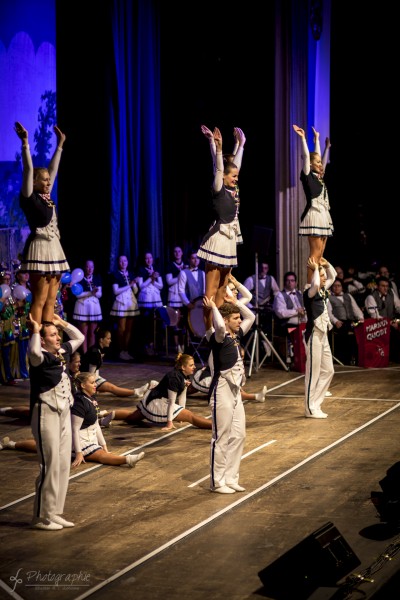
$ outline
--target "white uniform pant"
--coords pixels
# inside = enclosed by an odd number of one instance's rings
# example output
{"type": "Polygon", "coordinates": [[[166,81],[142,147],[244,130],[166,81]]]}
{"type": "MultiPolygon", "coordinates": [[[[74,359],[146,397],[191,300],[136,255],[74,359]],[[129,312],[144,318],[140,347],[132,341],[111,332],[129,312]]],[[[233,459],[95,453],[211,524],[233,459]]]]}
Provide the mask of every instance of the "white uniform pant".
{"type": "Polygon", "coordinates": [[[36,442],[40,471],[36,481],[36,494],[34,504],[34,522],[45,520],[51,520],[52,516],[63,514],[66,495],[68,487],[71,462],[71,454],[72,440],[70,407],[68,403],[61,414],[55,409],[44,403],[34,405],[31,424],[33,436],[36,442]]]}
{"type": "Polygon", "coordinates": [[[212,413],[212,432],[210,466],[210,488],[215,488],[238,483],[240,464],[244,446],[246,434],[245,412],[241,397],[240,389],[235,393],[225,378],[220,377],[210,400],[210,406],[212,413]]]}
{"type": "Polygon", "coordinates": [[[333,377],[334,373],[332,354],[327,334],[314,327],[314,329],[306,345],[306,361],[305,384],[305,411],[308,412],[320,409],[333,377]]]}

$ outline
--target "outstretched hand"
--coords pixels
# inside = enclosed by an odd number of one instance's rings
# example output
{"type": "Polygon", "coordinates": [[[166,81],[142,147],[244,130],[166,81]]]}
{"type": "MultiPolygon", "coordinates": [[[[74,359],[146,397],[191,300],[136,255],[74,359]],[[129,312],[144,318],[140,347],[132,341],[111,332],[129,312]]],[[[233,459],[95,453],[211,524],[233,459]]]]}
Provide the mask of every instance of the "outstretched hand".
{"type": "Polygon", "coordinates": [[[296,133],[301,137],[305,137],[305,133],[304,129],[301,128],[294,124],[293,123],[293,128],[296,133]]]}
{"type": "Polygon", "coordinates": [[[66,135],[62,132],[61,131],[57,125],[55,126],[54,127],[54,131],[57,137],[58,144],[61,148],[66,139],[66,135]]]}
{"type": "Polygon", "coordinates": [[[28,132],[20,122],[15,122],[14,129],[16,132],[18,136],[22,141],[26,141],[28,138],[28,132]]]}
{"type": "Polygon", "coordinates": [[[224,297],[224,302],[235,305],[236,303],[236,299],[233,295],[229,295],[226,293],[224,297]]]}
{"type": "Polygon", "coordinates": [[[62,326],[62,325],[64,322],[62,318],[56,313],[54,313],[52,321],[55,326],[58,327],[62,326]]]}
{"type": "Polygon", "coordinates": [[[315,143],[317,139],[318,139],[320,135],[318,131],[313,127],[312,126],[312,130],[314,135],[314,143],[315,143]]]}
{"type": "Polygon", "coordinates": [[[214,139],[213,138],[213,134],[211,130],[207,127],[204,125],[202,125],[201,128],[202,133],[210,140],[214,139]]]}
{"type": "Polygon", "coordinates": [[[34,320],[31,313],[29,313],[29,319],[28,323],[31,328],[33,333],[39,333],[42,327],[42,325],[38,323],[38,322],[34,320]]]}
{"type": "Polygon", "coordinates": [[[239,284],[236,278],[230,273],[228,277],[228,282],[232,283],[236,288],[239,284]]]}
{"type": "Polygon", "coordinates": [[[234,129],[234,136],[237,141],[242,145],[246,142],[246,138],[244,133],[240,128],[236,127],[234,129]]]}
{"type": "Polygon", "coordinates": [[[216,142],[219,141],[222,143],[222,135],[219,129],[220,128],[215,127],[213,131],[213,137],[216,142]]]}
{"type": "Polygon", "coordinates": [[[324,257],[321,257],[319,261],[319,265],[324,267],[325,268],[329,266],[330,266],[329,260],[328,262],[324,257]]]}
{"type": "Polygon", "coordinates": [[[210,298],[206,297],[208,296],[203,296],[203,307],[209,309],[215,308],[216,306],[215,302],[214,301],[214,296],[213,296],[210,298]]]}
{"type": "Polygon", "coordinates": [[[307,267],[314,271],[318,268],[318,264],[313,257],[309,257],[307,263],[307,267]]]}

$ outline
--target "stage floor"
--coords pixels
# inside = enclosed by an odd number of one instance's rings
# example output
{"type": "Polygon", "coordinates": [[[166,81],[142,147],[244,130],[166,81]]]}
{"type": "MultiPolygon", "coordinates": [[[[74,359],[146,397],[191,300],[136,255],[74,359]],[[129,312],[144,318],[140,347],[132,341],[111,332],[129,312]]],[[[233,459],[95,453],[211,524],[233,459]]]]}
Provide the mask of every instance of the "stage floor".
{"type": "MultiPolygon", "coordinates": [[[[34,484],[38,469],[35,455],[11,450],[0,451],[0,523],[1,529],[0,598],[59,600],[103,599],[168,600],[204,600],[264,598],[360,598],[399,598],[388,587],[400,567],[400,528],[391,528],[381,521],[370,499],[371,491],[381,491],[379,483],[390,466],[399,461],[400,397],[399,364],[385,369],[365,369],[335,365],[335,376],[323,408],[330,416],[326,419],[306,419],[303,408],[304,375],[294,372],[287,372],[277,363],[266,363],[247,380],[246,391],[257,391],[267,384],[269,392],[265,403],[246,403],[247,436],[239,480],[247,491],[226,496],[210,493],[208,480],[210,432],[185,425],[168,434],[155,427],[132,427],[119,421],[105,432],[109,450],[120,453],[144,450],[147,456],[133,469],[87,464],[72,471],[64,515],[77,526],[52,533],[30,529],[34,484]],[[312,564],[335,548],[329,535],[324,544],[315,536],[318,529],[331,523],[351,552],[338,557],[329,574],[335,583],[337,574],[345,573],[335,586],[330,583],[305,588],[304,581],[296,583],[300,563],[308,573],[313,573],[312,564]],[[352,595],[343,595],[345,577],[356,573],[361,575],[352,595]],[[297,545],[309,538],[316,540],[315,549],[305,557],[297,545]],[[283,554],[287,558],[285,568],[277,575],[270,565],[283,554]],[[260,581],[260,571],[273,588],[277,586],[280,593],[272,592],[260,581]],[[353,569],[352,560],[361,563],[353,569]]],[[[113,383],[133,387],[160,377],[172,367],[172,359],[138,364],[107,363],[101,374],[113,383]]],[[[0,406],[28,405],[29,381],[13,387],[0,386],[0,406]]],[[[28,423],[0,416],[0,436],[20,440],[31,437],[28,423]]],[[[135,401],[101,394],[98,399],[103,408],[134,407],[135,401]]],[[[210,414],[205,397],[189,396],[186,407],[206,417],[210,414]]]]}

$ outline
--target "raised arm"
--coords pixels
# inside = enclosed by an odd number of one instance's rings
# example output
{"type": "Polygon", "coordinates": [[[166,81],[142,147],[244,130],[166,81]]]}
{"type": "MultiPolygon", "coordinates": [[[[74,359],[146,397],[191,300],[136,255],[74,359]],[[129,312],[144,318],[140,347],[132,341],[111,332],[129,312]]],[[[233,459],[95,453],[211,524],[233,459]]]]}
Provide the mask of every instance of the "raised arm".
{"type": "Polygon", "coordinates": [[[71,346],[73,353],[81,346],[85,339],[85,337],[76,327],[60,318],[60,316],[55,313],[53,319],[53,323],[56,327],[60,327],[68,335],[69,339],[69,343],[71,346]]]}
{"type": "Polygon", "coordinates": [[[210,311],[206,321],[206,331],[211,330],[211,327],[214,327],[215,333],[215,338],[218,343],[220,343],[223,341],[226,334],[226,329],[224,320],[221,314],[214,301],[213,296],[210,300],[207,296],[203,296],[203,306],[210,311]]]}
{"type": "Polygon", "coordinates": [[[22,154],[23,178],[21,190],[22,195],[26,198],[28,198],[32,195],[33,191],[33,166],[28,138],[28,132],[20,122],[15,122],[14,129],[16,132],[22,143],[21,154],[22,154]]]}
{"type": "Polygon", "coordinates": [[[327,277],[325,285],[325,289],[329,289],[332,285],[335,279],[336,279],[337,273],[333,266],[323,257],[321,257],[320,261],[320,265],[324,267],[325,268],[327,277]]]}
{"type": "MultiPolygon", "coordinates": [[[[246,305],[251,301],[252,297],[252,293],[241,283],[231,274],[230,274],[228,278],[228,281],[232,283],[238,291],[238,293],[241,295],[240,299],[238,295],[238,298],[242,303],[246,305]]],[[[227,292],[230,296],[229,291],[229,287],[227,287],[227,292]]]]}
{"type": "Polygon", "coordinates": [[[303,170],[306,176],[310,173],[310,156],[308,147],[305,135],[305,131],[301,128],[294,124],[293,125],[294,131],[298,134],[301,139],[302,147],[303,170]]]}
{"type": "Polygon", "coordinates": [[[320,288],[320,276],[318,266],[318,264],[313,257],[309,257],[307,264],[307,267],[310,268],[313,272],[310,288],[308,290],[308,296],[311,298],[315,296],[319,292],[320,288]]]}
{"type": "Polygon", "coordinates": [[[30,325],[32,329],[32,334],[28,346],[28,353],[29,359],[32,365],[36,366],[40,365],[43,361],[43,355],[41,343],[40,332],[42,326],[37,322],[33,319],[32,314],[29,314],[30,325]]]}
{"type": "Polygon", "coordinates": [[[322,163],[324,172],[329,158],[329,153],[331,145],[329,137],[326,137],[325,142],[325,146],[324,151],[322,157],[322,163]]]}
{"type": "Polygon", "coordinates": [[[211,130],[203,124],[201,127],[202,134],[203,133],[208,140],[209,142],[211,155],[212,157],[213,168],[213,172],[215,173],[216,167],[216,146],[213,134],[211,130]]]}
{"type": "Polygon", "coordinates": [[[234,128],[233,134],[234,136],[234,145],[232,153],[233,156],[235,156],[238,150],[239,146],[239,138],[237,134],[237,128],[234,128]]]}
{"type": "Polygon", "coordinates": [[[240,300],[236,300],[236,305],[239,309],[243,320],[240,326],[244,336],[249,331],[254,322],[255,318],[255,314],[244,304],[240,300]]]}
{"type": "Polygon", "coordinates": [[[54,131],[56,135],[57,139],[57,146],[54,152],[51,160],[49,164],[48,169],[50,177],[51,186],[50,187],[50,192],[53,187],[58,170],[61,157],[61,153],[63,149],[63,145],[65,141],[66,137],[64,133],[62,133],[58,126],[54,126],[54,131]]]}
{"type": "Polygon", "coordinates": [[[217,128],[215,128],[213,134],[216,146],[216,169],[214,175],[213,189],[217,192],[222,189],[223,181],[223,177],[224,169],[222,151],[222,136],[220,130],[217,128]]]}
{"type": "Polygon", "coordinates": [[[313,127],[312,128],[314,136],[313,140],[314,142],[314,151],[320,155],[321,155],[320,142],[319,137],[320,135],[318,131],[313,127]]]}
{"type": "Polygon", "coordinates": [[[244,146],[246,139],[244,132],[240,128],[234,127],[234,136],[236,141],[235,145],[236,151],[234,151],[234,162],[240,172],[242,161],[244,146]]]}

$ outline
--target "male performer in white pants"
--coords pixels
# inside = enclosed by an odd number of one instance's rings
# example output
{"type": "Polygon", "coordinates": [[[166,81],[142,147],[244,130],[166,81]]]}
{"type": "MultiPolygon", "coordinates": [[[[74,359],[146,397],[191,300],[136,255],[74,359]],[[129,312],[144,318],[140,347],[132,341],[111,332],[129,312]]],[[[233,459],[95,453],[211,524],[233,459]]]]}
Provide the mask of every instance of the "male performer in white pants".
{"type": "Polygon", "coordinates": [[[322,419],[329,416],[320,408],[325,397],[334,374],[333,360],[328,338],[328,332],[332,327],[327,309],[328,291],[336,277],[336,271],[325,258],[321,258],[319,264],[310,256],[307,266],[313,271],[311,283],[306,285],[303,297],[307,315],[307,321],[305,334],[306,352],[305,395],[305,417],[322,419]]]}
{"type": "Polygon", "coordinates": [[[84,335],[75,327],[63,320],[55,313],[52,323],[39,324],[30,317],[32,333],[28,349],[31,389],[30,399],[31,403],[31,425],[33,436],[36,442],[40,471],[36,483],[36,492],[32,527],[36,529],[52,531],[75,526],[62,517],[69,480],[72,440],[70,407],[73,403],[70,380],[66,368],[71,356],[84,341],[84,335]],[[61,327],[70,339],[67,343],[62,343],[57,327],[61,327]]]}
{"type": "Polygon", "coordinates": [[[213,376],[209,392],[210,406],[212,413],[212,432],[210,466],[210,487],[211,491],[224,494],[229,494],[246,490],[239,484],[239,472],[246,434],[245,414],[241,396],[241,389],[244,372],[244,367],[240,349],[241,338],[250,330],[255,318],[253,312],[242,303],[232,297],[226,297],[223,305],[218,310],[213,299],[209,299],[205,296],[203,301],[206,311],[212,309],[212,321],[215,331],[210,330],[209,323],[206,323],[207,333],[212,354],[213,376]]]}

